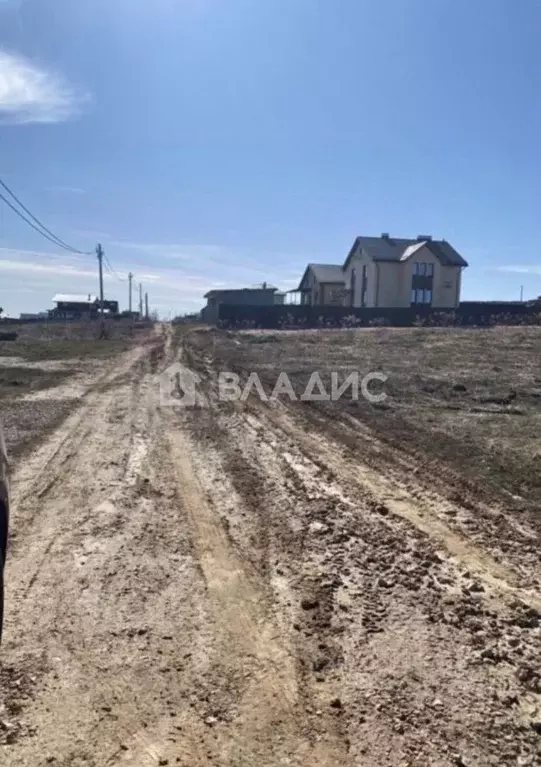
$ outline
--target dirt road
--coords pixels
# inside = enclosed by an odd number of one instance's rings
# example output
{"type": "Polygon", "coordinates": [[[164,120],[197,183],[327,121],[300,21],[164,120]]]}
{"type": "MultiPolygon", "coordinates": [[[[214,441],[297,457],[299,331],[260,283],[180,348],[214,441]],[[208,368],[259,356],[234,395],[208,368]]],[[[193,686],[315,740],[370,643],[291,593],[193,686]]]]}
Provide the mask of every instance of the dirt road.
{"type": "Polygon", "coordinates": [[[0,764],[14,766],[218,765],[225,767],[437,766],[534,765],[541,759],[540,608],[537,563],[530,555],[523,564],[498,554],[479,535],[469,538],[447,520],[472,509],[452,507],[442,493],[422,494],[397,461],[394,474],[379,471],[361,454],[351,455],[326,423],[320,424],[299,405],[217,402],[212,355],[203,343],[182,349],[167,327],[154,343],[127,351],[86,393],[80,408],[19,466],[14,481],[13,539],[8,569],[7,627],[0,676],[0,764]],[[160,407],[158,374],[180,355],[202,376],[203,408],[160,407]]]}

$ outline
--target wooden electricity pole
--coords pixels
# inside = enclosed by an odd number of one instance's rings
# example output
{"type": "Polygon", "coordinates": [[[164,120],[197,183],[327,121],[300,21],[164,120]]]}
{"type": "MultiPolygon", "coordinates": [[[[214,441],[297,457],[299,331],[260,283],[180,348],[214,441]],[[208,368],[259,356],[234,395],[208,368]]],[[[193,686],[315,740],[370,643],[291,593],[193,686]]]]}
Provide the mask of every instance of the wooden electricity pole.
{"type": "Polygon", "coordinates": [[[98,243],[96,250],[99,266],[99,280],[100,302],[100,313],[103,320],[104,304],[103,274],[103,257],[104,253],[101,244],[98,243]]]}
{"type": "Polygon", "coordinates": [[[148,320],[149,318],[149,313],[148,296],[148,292],[146,292],[145,295],[145,319],[148,320]]]}
{"type": "Polygon", "coordinates": [[[103,260],[104,252],[102,246],[98,243],[96,251],[99,267],[99,279],[100,301],[100,340],[106,336],[104,318],[104,299],[103,276],[103,260]]]}
{"type": "Polygon", "coordinates": [[[140,319],[143,319],[143,302],[142,283],[139,283],[139,315],[140,319]]]}
{"type": "Polygon", "coordinates": [[[131,271],[128,275],[129,285],[129,312],[131,316],[132,310],[132,281],[134,276],[132,272],[131,271]]]}

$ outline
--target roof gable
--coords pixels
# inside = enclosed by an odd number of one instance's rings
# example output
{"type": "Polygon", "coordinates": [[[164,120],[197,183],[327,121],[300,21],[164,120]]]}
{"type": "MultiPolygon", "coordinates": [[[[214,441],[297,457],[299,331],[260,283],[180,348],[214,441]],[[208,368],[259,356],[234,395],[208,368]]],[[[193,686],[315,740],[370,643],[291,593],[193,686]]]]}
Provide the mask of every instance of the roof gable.
{"type": "Polygon", "coordinates": [[[343,266],[343,270],[347,268],[352,258],[359,250],[374,261],[402,262],[410,258],[423,247],[427,247],[443,266],[450,266],[465,267],[469,265],[446,240],[433,240],[426,237],[414,239],[394,238],[389,236],[375,237],[358,236],[355,240],[343,266]]]}
{"type": "Polygon", "coordinates": [[[319,284],[324,283],[345,284],[345,277],[343,271],[342,266],[334,264],[320,264],[310,263],[307,267],[299,284],[298,290],[302,290],[302,287],[309,272],[311,272],[316,280],[319,284]]]}

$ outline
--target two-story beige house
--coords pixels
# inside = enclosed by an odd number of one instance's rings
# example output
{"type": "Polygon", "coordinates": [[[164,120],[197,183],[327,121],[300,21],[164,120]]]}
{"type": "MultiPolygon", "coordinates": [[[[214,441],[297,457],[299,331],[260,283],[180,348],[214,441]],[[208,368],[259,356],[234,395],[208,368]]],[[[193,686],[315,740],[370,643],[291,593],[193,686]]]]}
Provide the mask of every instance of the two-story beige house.
{"type": "Polygon", "coordinates": [[[414,239],[394,238],[384,233],[381,237],[357,237],[342,267],[344,274],[349,303],[352,307],[406,307],[418,305],[428,305],[434,308],[447,309],[456,308],[460,302],[461,272],[468,265],[464,258],[445,240],[433,240],[431,236],[421,235],[414,239]]]}

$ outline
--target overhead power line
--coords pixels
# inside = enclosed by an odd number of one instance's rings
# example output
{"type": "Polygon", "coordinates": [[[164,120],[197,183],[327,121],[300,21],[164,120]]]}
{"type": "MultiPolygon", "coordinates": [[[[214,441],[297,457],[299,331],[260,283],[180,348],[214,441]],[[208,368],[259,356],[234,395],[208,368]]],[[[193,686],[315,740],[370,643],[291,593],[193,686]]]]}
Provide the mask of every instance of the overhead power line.
{"type": "Polygon", "coordinates": [[[127,280],[124,278],[119,276],[117,272],[116,272],[107,256],[107,255],[104,254],[104,259],[106,267],[110,274],[114,277],[120,281],[124,282],[127,280]]]}
{"type": "Polygon", "coordinates": [[[81,255],[90,255],[90,253],[81,251],[71,246],[58,237],[50,230],[35,216],[31,212],[20,200],[1,178],[0,184],[30,218],[30,220],[19,211],[5,196],[0,193],[0,198],[26,223],[45,238],[54,244],[70,252],[81,255]]]}
{"type": "Polygon", "coordinates": [[[118,279],[116,275],[112,270],[108,263],[104,257],[104,264],[106,271],[108,275],[115,279],[118,279]]]}
{"type": "Polygon", "coordinates": [[[62,245],[56,240],[49,236],[35,225],[20,212],[5,196],[0,193],[0,199],[4,202],[23,220],[32,228],[40,234],[46,239],[53,243],[54,245],[62,247],[72,253],[82,254],[82,252],[71,248],[72,247],[62,245]]]}

